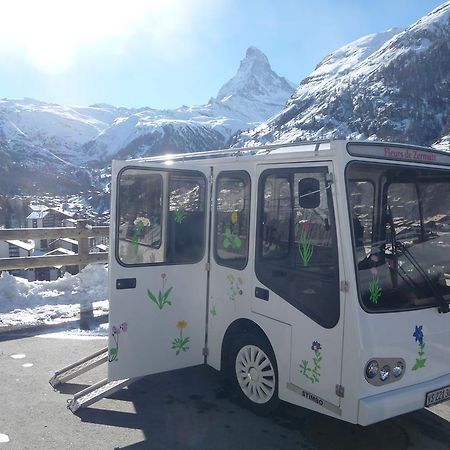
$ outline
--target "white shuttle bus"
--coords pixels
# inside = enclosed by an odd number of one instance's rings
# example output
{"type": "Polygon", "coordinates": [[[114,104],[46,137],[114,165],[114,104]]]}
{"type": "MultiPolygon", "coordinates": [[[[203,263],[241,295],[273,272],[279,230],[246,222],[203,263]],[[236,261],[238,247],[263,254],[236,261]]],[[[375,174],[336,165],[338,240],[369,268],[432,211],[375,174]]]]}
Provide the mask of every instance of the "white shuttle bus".
{"type": "Polygon", "coordinates": [[[110,327],[108,365],[108,380],[138,377],[206,363],[227,375],[243,403],[259,413],[268,413],[282,400],[350,422],[367,425],[450,399],[450,197],[450,153],[414,146],[337,140],[331,141],[154,157],[113,163],[110,275],[110,327]]]}

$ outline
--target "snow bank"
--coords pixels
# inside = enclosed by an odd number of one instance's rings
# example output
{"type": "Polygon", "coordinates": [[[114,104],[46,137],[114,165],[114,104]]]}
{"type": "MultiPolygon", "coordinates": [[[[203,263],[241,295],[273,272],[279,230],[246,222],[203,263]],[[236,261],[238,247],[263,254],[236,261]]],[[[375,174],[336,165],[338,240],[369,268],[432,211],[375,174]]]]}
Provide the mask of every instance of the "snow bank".
{"type": "Polygon", "coordinates": [[[75,276],[66,273],[63,278],[53,281],[41,281],[29,282],[24,279],[15,277],[3,271],[0,277],[0,327],[15,325],[27,325],[59,321],[72,318],[78,315],[80,310],[80,304],[84,306],[93,303],[94,310],[97,314],[108,311],[108,295],[107,288],[108,273],[105,265],[89,265],[75,276]]]}

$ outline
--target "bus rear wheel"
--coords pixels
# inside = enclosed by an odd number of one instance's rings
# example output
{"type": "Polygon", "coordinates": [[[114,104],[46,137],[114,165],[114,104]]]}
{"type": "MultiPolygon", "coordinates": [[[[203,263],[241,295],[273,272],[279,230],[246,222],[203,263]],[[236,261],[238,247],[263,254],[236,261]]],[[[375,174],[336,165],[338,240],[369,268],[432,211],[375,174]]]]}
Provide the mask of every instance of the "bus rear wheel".
{"type": "Polygon", "coordinates": [[[276,361],[273,351],[269,343],[259,337],[245,335],[236,339],[232,347],[229,370],[229,374],[234,390],[242,404],[260,415],[266,415],[275,410],[279,406],[278,389],[278,377],[276,361]]]}

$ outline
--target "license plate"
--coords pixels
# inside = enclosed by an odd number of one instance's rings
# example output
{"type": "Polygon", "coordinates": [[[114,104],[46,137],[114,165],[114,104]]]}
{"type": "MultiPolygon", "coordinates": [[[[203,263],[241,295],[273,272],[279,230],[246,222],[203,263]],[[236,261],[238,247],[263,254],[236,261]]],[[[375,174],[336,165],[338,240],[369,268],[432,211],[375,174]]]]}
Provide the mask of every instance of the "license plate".
{"type": "Polygon", "coordinates": [[[440,403],[449,399],[450,399],[450,385],[430,392],[426,393],[425,407],[427,407],[440,403]]]}

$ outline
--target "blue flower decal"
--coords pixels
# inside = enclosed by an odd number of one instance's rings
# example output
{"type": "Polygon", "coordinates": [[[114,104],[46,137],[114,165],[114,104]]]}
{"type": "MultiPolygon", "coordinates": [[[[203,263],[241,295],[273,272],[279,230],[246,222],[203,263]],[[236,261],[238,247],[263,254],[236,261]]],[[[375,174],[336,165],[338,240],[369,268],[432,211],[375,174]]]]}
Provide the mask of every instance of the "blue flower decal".
{"type": "Polygon", "coordinates": [[[311,349],[315,352],[316,352],[322,349],[321,346],[321,345],[318,341],[314,341],[312,344],[311,349]]]}
{"type": "Polygon", "coordinates": [[[424,335],[422,330],[423,328],[423,326],[422,325],[418,326],[416,324],[415,328],[415,332],[413,333],[413,337],[415,337],[415,341],[418,342],[420,343],[418,344],[423,344],[424,335]]]}

